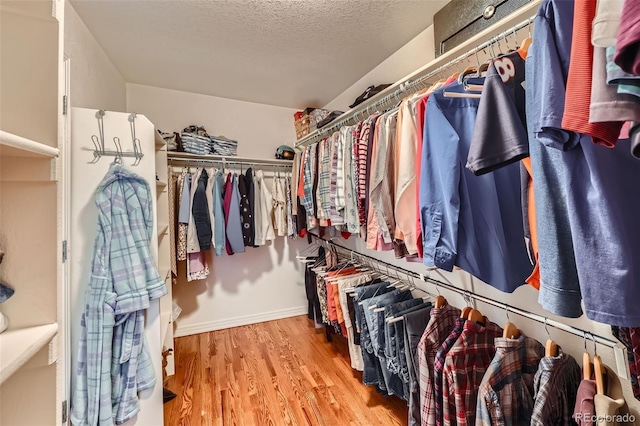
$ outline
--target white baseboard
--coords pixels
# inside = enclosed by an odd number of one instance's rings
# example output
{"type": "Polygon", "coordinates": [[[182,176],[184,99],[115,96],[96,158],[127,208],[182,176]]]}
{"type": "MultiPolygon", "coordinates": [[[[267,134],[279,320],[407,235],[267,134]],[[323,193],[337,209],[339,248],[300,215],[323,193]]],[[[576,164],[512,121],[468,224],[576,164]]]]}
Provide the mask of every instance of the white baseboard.
{"type": "Polygon", "coordinates": [[[242,316],[226,319],[217,320],[196,324],[181,326],[179,319],[176,323],[176,328],[174,333],[174,337],[180,337],[213,331],[274,320],[307,314],[308,306],[302,306],[250,315],[242,316]]]}

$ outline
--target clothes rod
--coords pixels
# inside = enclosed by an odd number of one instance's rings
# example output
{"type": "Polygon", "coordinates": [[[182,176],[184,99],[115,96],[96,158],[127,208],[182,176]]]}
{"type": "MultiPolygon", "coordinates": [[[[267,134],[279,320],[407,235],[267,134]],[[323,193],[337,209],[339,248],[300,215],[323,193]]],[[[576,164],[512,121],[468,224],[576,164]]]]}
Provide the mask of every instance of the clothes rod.
{"type": "Polygon", "coordinates": [[[379,107],[386,105],[392,100],[398,102],[403,98],[418,91],[420,85],[424,83],[429,79],[435,76],[454,65],[465,60],[483,50],[513,35],[518,31],[531,25],[535,19],[535,15],[528,18],[469,50],[422,76],[418,77],[414,80],[406,79],[400,82],[398,88],[392,92],[370,103],[366,102],[337,118],[335,122],[329,123],[326,127],[315,132],[295,143],[295,148],[306,146],[314,142],[327,136],[331,133],[350,123],[355,118],[358,122],[358,116],[363,113],[367,116],[377,111],[379,107]]]}
{"type": "MultiPolygon", "coordinates": [[[[418,279],[424,282],[428,282],[459,294],[466,298],[471,298],[484,303],[516,314],[529,319],[552,327],[580,337],[586,338],[587,336],[597,343],[613,348],[619,346],[617,342],[595,334],[591,332],[572,326],[523,309],[500,303],[481,295],[457,287],[450,283],[432,278],[403,268],[362,253],[355,251],[333,241],[328,240],[313,233],[308,233],[318,240],[332,245],[338,249],[344,252],[353,259],[355,257],[368,260],[383,265],[386,270],[392,269],[407,276],[418,279]]],[[[428,291],[414,285],[415,289],[431,295],[428,291]]],[[[434,271],[446,280],[446,277],[437,269],[434,271]]],[[[383,271],[377,270],[382,274],[386,275],[383,271]]]]}
{"type": "Polygon", "coordinates": [[[168,158],[168,162],[171,166],[171,163],[178,162],[186,163],[191,165],[195,165],[208,163],[221,164],[247,165],[254,166],[266,167],[289,168],[293,167],[291,163],[258,162],[254,161],[233,160],[221,159],[200,159],[172,158],[168,158]]]}

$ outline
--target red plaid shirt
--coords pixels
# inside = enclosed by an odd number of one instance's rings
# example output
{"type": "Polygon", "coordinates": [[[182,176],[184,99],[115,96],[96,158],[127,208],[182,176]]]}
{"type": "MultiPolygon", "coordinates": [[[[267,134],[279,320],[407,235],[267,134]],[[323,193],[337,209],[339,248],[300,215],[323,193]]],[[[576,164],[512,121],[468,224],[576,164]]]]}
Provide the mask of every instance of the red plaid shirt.
{"type": "Polygon", "coordinates": [[[494,338],[502,336],[502,329],[497,325],[485,319],[485,326],[470,321],[466,321],[461,335],[446,356],[443,372],[443,425],[447,426],[454,425],[465,426],[475,424],[475,419],[478,389],[487,370],[495,354],[494,338]]]}
{"type": "Polygon", "coordinates": [[[435,407],[433,403],[433,396],[434,391],[432,378],[432,374],[436,353],[443,342],[450,334],[454,326],[456,319],[460,317],[461,311],[446,303],[442,308],[432,308],[430,313],[431,318],[419,342],[417,351],[419,366],[419,377],[421,416],[421,425],[432,425],[435,423],[427,421],[430,418],[435,418],[435,407]]]}
{"type": "Polygon", "coordinates": [[[433,372],[433,400],[425,403],[429,405],[426,409],[426,412],[429,416],[426,421],[425,425],[433,425],[442,426],[443,422],[443,372],[446,355],[453,346],[463,331],[466,318],[458,318],[455,322],[453,330],[438,349],[435,358],[433,372]]]}

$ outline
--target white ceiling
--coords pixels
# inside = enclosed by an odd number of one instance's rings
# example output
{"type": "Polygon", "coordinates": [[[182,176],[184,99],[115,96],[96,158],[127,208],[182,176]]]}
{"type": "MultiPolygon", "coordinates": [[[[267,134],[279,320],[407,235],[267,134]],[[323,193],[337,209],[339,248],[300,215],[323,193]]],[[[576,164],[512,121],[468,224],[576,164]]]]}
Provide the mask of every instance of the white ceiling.
{"type": "Polygon", "coordinates": [[[433,14],[445,4],[446,0],[155,0],[72,0],[72,4],[125,79],[129,82],[293,108],[325,105],[407,42],[431,24],[433,14]]]}

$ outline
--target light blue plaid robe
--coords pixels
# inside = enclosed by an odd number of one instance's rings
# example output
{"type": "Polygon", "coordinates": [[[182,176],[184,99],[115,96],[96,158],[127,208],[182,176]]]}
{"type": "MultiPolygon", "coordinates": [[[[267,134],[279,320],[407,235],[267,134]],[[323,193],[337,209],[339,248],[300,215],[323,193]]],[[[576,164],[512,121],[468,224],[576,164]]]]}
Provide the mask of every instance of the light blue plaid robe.
{"type": "Polygon", "coordinates": [[[155,266],[150,247],[153,223],[153,211],[150,187],[144,179],[116,163],[111,167],[96,191],[96,203],[98,210],[98,232],[95,242],[91,277],[85,297],[85,309],[81,322],[82,331],[79,348],[76,384],[72,398],[71,420],[74,425],[104,426],[125,423],[139,412],[138,392],[155,386],[153,366],[144,341],[144,310],[149,307],[149,301],[160,297],[167,293],[166,287],[155,266]]]}

